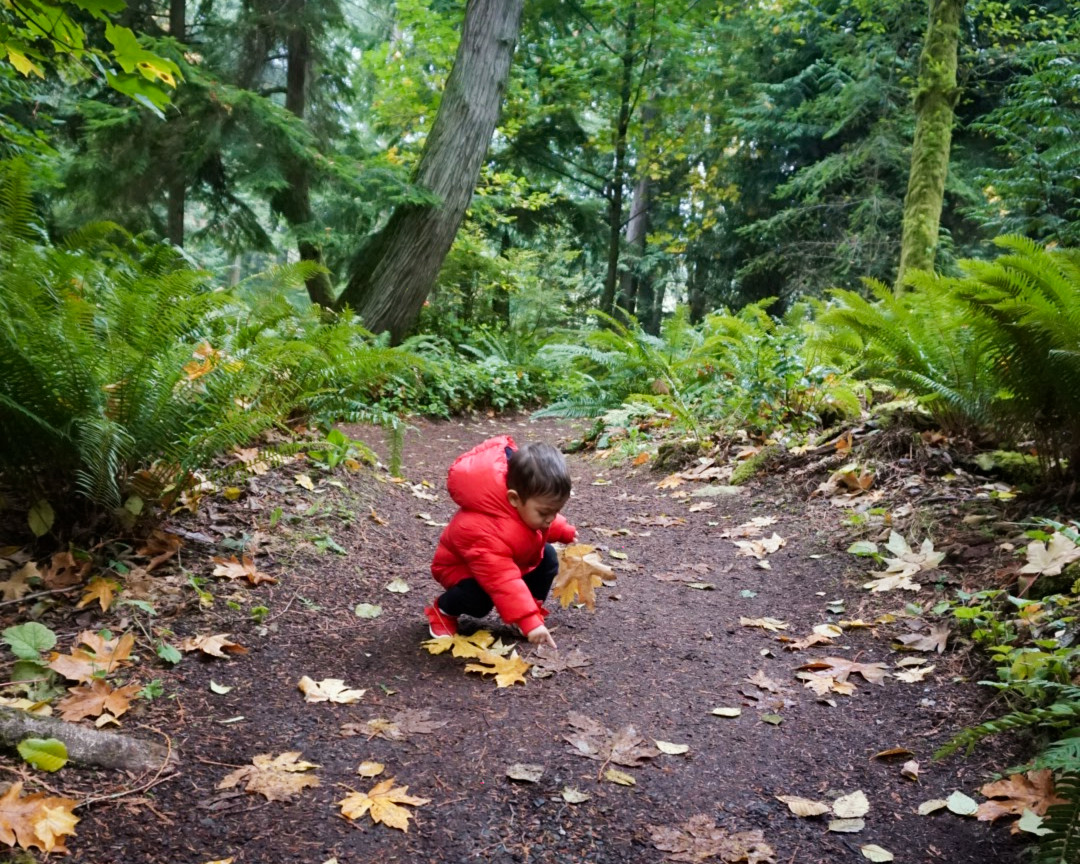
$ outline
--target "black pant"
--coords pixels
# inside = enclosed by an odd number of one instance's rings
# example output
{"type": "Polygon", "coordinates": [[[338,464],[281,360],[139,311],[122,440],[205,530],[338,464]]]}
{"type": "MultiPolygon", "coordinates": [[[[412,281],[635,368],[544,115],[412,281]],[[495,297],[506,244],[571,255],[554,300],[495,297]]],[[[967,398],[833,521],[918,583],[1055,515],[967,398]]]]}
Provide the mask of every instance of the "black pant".
{"type": "MultiPolygon", "coordinates": [[[[437,605],[446,615],[455,616],[463,614],[478,618],[486,616],[494,608],[494,602],[474,578],[467,578],[450,588],[438,598],[437,605]]],[[[550,543],[545,545],[543,558],[539,566],[522,577],[534,598],[541,603],[546,599],[559,568],[557,551],[550,543]]]]}

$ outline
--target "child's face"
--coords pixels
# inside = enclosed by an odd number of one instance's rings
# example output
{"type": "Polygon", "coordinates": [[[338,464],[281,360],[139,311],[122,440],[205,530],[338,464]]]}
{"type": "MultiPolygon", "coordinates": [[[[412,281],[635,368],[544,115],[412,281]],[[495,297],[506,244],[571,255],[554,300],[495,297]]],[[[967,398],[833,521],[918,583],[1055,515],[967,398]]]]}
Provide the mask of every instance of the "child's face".
{"type": "Polygon", "coordinates": [[[511,489],[507,494],[509,501],[525,524],[532,530],[546,530],[561,510],[565,506],[567,499],[553,496],[534,496],[523,501],[516,491],[511,489]]]}

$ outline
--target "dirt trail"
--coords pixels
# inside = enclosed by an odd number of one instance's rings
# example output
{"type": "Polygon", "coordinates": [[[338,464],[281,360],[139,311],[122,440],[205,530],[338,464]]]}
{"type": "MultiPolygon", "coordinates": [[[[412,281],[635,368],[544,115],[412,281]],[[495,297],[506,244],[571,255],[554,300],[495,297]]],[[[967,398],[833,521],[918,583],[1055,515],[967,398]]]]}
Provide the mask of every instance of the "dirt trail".
{"type": "MultiPolygon", "coordinates": [[[[740,616],[781,618],[796,637],[825,622],[870,615],[860,583],[869,568],[842,550],[839,510],[819,504],[810,509],[803,490],[778,481],[729,497],[679,499],[655,487],[663,475],[570,456],[576,492],[565,512],[584,542],[623,554],[615,586],[599,589],[596,613],[558,608],[550,619],[562,652],[579,649],[592,665],[507,689],[463,670],[464,660],[426,654],[423,608],[436,591],[427,569],[440,529],[426,522],[444,522],[454,510],[442,484],[453,457],[489,435],[509,430],[520,441],[565,439],[568,425],[509,422],[423,424],[406,438],[404,471],[411,482],[428,481],[437,501],[418,499],[409,486],[371,481],[370,474],[341,477],[351,488],[307,493],[285,476],[262,484],[298,522],[280,521],[277,553],[260,559],[260,568],[281,578],[277,586],[253,588],[236,612],[219,599],[208,617],[185,616],[172,623],[177,633],[228,632],[251,653],[229,660],[188,658],[162,676],[168,698],[153,702],[139,722],[169,735],[183,756],[181,773],[143,793],[88,809],[71,844],[73,862],[203,864],[210,861],[366,864],[370,862],[660,862],[648,826],[681,826],[693,814],[705,814],[729,832],[760,830],[780,862],[859,862],[861,844],[878,843],[902,862],[1012,862],[1022,847],[1005,830],[943,812],[921,818],[918,804],[962,788],[971,795],[986,775],[985,755],[931,764],[930,755],[958,725],[973,721],[986,695],[959,679],[975,674],[967,655],[946,651],[925,683],[867,683],[855,674],[856,692],[824,705],[793,676],[797,666],[825,655],[892,666],[899,656],[888,647],[897,627],[848,631],[836,644],[786,652],[774,633],[738,625],[740,616]],[[575,755],[564,740],[571,710],[593,717],[612,730],[631,724],[647,738],[690,745],[686,755],[661,755],[630,772],[634,787],[597,780],[602,764],[575,755]],[[321,785],[284,804],[214,789],[226,774],[260,754],[293,750],[317,765],[321,785]],[[386,775],[431,803],[416,808],[408,834],[340,816],[336,801],[375,784],[355,773],[365,759],[386,764],[386,775]],[[828,833],[825,818],[798,819],[774,795],[824,799],[864,791],[871,805],[859,834],[828,833]],[[426,709],[446,727],[399,742],[340,734],[342,725],[426,709]],[[788,541],[761,569],[720,533],[755,516],[777,516],[773,529],[788,541]],[[302,676],[341,679],[368,692],[356,705],[305,704],[296,686],[302,676]],[[911,749],[923,768],[918,784],[900,776],[900,762],[873,760],[873,753],[899,746],[911,749]],[[510,782],[504,772],[513,762],[541,764],[545,773],[536,784],[510,782]],[[690,573],[710,591],[653,578],[698,564],[690,573]],[[352,611],[360,601],[382,605],[382,617],[362,621],[352,611]],[[349,554],[319,553],[311,544],[328,534],[349,554]],[[559,795],[567,785],[592,796],[584,803],[568,804],[559,795]],[[270,613],[260,625],[246,611],[250,602],[267,606],[270,613]],[[759,672],[779,686],[774,694],[746,680],[759,672]],[[643,524],[662,514],[686,519],[671,527],[643,524]],[[412,587],[405,595],[385,590],[395,576],[412,587]],[[743,709],[733,720],[709,713],[720,706],[743,709]],[[845,599],[844,615],[828,614],[826,602],[845,599]],[[714,508],[690,513],[689,502],[715,502],[714,508]],[[233,688],[223,696],[210,691],[210,681],[233,688]],[[313,514],[310,502],[330,502],[313,514]],[[600,528],[630,533],[608,537],[600,528]]],[[[897,593],[877,602],[898,610],[909,597],[897,593]]],[[[495,635],[511,635],[488,618],[495,635]]]]}

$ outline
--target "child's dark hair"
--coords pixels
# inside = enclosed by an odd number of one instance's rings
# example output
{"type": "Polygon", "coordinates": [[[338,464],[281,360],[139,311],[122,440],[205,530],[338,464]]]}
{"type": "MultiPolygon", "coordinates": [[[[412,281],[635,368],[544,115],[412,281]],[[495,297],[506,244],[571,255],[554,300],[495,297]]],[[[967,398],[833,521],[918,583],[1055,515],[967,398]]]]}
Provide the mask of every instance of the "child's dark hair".
{"type": "Polygon", "coordinates": [[[564,500],[569,497],[571,489],[571,481],[566,463],[561,453],[548,443],[535,443],[526,445],[511,453],[508,459],[507,488],[514,490],[523,501],[536,497],[558,498],[564,500]]]}

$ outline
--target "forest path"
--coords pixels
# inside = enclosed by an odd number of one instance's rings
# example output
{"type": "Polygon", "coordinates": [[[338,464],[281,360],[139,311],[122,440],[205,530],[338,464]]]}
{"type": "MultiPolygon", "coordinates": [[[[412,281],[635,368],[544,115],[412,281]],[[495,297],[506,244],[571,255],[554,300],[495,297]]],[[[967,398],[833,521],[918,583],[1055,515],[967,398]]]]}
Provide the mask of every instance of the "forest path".
{"type": "MultiPolygon", "coordinates": [[[[250,652],[230,659],[186,659],[164,679],[171,700],[158,700],[148,724],[169,735],[182,754],[181,772],[142,796],[88,809],[71,844],[73,862],[201,864],[212,861],[365,864],[369,862],[661,862],[652,825],[679,829],[698,813],[728,833],[759,831],[779,863],[864,861],[860,846],[877,843],[901,862],[1012,862],[1022,847],[1003,828],[942,812],[919,817],[918,805],[960,789],[973,796],[989,771],[986,752],[933,764],[929,755],[986,704],[966,651],[924,656],[937,668],[922,684],[850,676],[857,689],[826,704],[794,677],[798,666],[827,656],[897,668],[892,639],[908,631],[900,622],[846,631],[832,643],[789,652],[771,631],[740,625],[740,619],[781,619],[792,637],[805,637],[814,626],[901,610],[911,594],[871,595],[860,587],[871,567],[843,550],[842,511],[815,500],[789,479],[766,480],[731,496],[692,495],[710,484],[699,482],[658,490],[663,473],[570,455],[575,492],[564,514],[617,570],[616,584],[597,589],[596,613],[551,602],[551,625],[563,655],[579,650],[591,665],[500,689],[489,677],[463,673],[466,660],[427,654],[422,609],[438,591],[427,569],[441,528],[454,510],[443,483],[453,458],[491,435],[509,432],[519,441],[569,441],[574,424],[502,420],[420,423],[406,436],[403,468],[409,483],[372,482],[370,472],[318,479],[313,492],[292,483],[297,467],[260,486],[266,496],[252,519],[261,520],[277,505],[284,514],[258,566],[281,581],[248,590],[241,614],[216,602],[210,625],[193,617],[174,621],[176,632],[228,632],[250,652]],[[616,731],[632,725],[646,740],[690,745],[685,755],[658,755],[633,768],[581,758],[565,740],[573,711],[616,731]],[[321,783],[284,802],[214,788],[235,767],[287,751],[301,751],[321,783]],[[388,777],[429,803],[409,807],[409,832],[341,816],[337,802],[388,777]],[[861,789],[870,804],[861,832],[828,832],[829,815],[799,819],[774,796],[791,795],[829,802],[861,789]],[[763,568],[722,535],[756,517],[776,518],[764,531],[786,540],[763,568]],[[306,703],[296,686],[301,676],[338,679],[367,692],[356,704],[306,703]],[[516,762],[543,766],[538,783],[511,781],[505,773],[516,762]],[[399,740],[370,735],[375,717],[406,727],[399,740]],[[600,779],[610,766],[633,776],[632,787],[600,779]],[[918,783],[900,776],[904,757],[921,763],[918,783]],[[375,780],[356,775],[366,760],[386,766],[375,780]],[[357,618],[358,602],[382,606],[377,619],[357,618]],[[871,758],[895,746],[913,751],[897,761],[871,758]],[[426,719],[445,726],[408,733],[408,722],[426,719]],[[270,609],[260,624],[247,611],[253,602],[270,609]],[[580,804],[564,800],[567,787],[590,796],[580,804]],[[386,590],[397,577],[409,584],[407,594],[386,590]],[[714,715],[715,708],[740,708],[737,718],[714,715]],[[211,691],[211,683],[233,687],[223,695],[211,691]]],[[[482,624],[505,641],[513,636],[491,617],[482,624]]],[[[713,838],[698,849],[738,854],[713,838]]]]}

